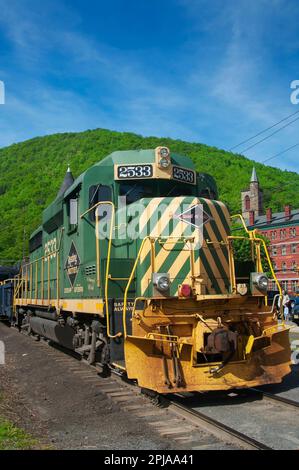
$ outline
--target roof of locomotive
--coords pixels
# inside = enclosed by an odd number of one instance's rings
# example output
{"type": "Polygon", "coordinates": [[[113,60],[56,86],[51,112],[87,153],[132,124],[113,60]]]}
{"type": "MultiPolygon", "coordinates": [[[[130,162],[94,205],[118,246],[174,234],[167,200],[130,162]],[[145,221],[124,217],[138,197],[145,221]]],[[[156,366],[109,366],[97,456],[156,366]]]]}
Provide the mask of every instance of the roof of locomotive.
{"type": "MultiPolygon", "coordinates": [[[[115,151],[93,166],[116,164],[145,163],[151,163],[155,162],[156,156],[155,149],[147,149],[145,150],[142,149],[138,150],[115,151]]],[[[188,168],[194,169],[195,167],[193,161],[189,157],[170,152],[171,160],[175,163],[188,168]]]]}
{"type": "MultiPolygon", "coordinates": [[[[114,180],[114,164],[130,164],[155,163],[155,149],[147,149],[145,150],[141,149],[139,150],[131,150],[117,151],[113,152],[87,169],[87,170],[77,177],[73,183],[65,192],[63,196],[64,198],[71,194],[76,187],[83,181],[86,174],[91,171],[95,168],[102,167],[111,168],[111,176],[114,180]]],[[[182,155],[171,153],[171,162],[186,168],[195,169],[195,166],[192,160],[188,157],[182,155]]]]}
{"type": "MultiPolygon", "coordinates": [[[[102,180],[109,184],[114,181],[114,164],[133,164],[156,163],[156,149],[148,149],[144,150],[140,149],[138,150],[133,150],[115,151],[93,165],[75,179],[73,183],[66,190],[63,194],[59,193],[55,200],[43,211],[43,226],[61,213],[63,205],[63,200],[67,198],[87,179],[97,170],[102,180]]],[[[170,153],[172,163],[179,166],[190,169],[195,170],[195,166],[192,160],[186,156],[174,153],[170,153]]],[[[209,175],[200,172],[200,174],[202,181],[215,189],[215,196],[217,193],[217,188],[214,179],[209,175]]],[[[31,236],[32,239],[40,230],[40,227],[31,236]]]]}

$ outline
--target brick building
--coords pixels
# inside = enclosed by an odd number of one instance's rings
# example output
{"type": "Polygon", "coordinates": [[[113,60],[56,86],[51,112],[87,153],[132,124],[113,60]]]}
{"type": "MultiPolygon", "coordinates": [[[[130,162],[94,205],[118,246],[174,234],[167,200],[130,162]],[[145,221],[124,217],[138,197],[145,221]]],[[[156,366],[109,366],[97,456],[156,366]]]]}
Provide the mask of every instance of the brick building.
{"type": "MultiPolygon", "coordinates": [[[[255,228],[262,234],[270,240],[270,253],[276,275],[282,286],[289,294],[293,295],[299,292],[299,209],[292,209],[290,205],[286,205],[283,212],[279,212],[273,213],[269,207],[263,215],[263,193],[260,187],[257,175],[255,169],[253,169],[249,189],[242,191],[241,195],[242,201],[242,213],[250,230],[255,228]]],[[[274,281],[271,281],[270,289],[277,290],[274,281]]]]}

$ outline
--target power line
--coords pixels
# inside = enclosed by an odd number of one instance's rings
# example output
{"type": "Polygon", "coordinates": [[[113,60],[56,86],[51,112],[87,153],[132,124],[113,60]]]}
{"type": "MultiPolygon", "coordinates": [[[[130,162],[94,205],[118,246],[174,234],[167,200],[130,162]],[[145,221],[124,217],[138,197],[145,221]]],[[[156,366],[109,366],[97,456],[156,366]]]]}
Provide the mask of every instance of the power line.
{"type": "Polygon", "coordinates": [[[297,117],[297,118],[289,122],[272,133],[255,143],[246,148],[241,151],[243,153],[261,143],[268,139],[279,132],[293,123],[298,120],[299,120],[299,117],[297,117]]]}
{"type": "Polygon", "coordinates": [[[279,156],[296,147],[299,145],[299,142],[293,145],[294,146],[289,147],[286,149],[272,156],[267,158],[260,163],[264,163],[273,159],[279,156]]]}
{"type": "Polygon", "coordinates": [[[275,127],[279,124],[283,122],[293,116],[299,113],[299,110],[287,116],[269,127],[263,130],[251,137],[230,148],[229,151],[230,151],[240,146],[245,143],[246,143],[262,134],[271,129],[275,127]]]}

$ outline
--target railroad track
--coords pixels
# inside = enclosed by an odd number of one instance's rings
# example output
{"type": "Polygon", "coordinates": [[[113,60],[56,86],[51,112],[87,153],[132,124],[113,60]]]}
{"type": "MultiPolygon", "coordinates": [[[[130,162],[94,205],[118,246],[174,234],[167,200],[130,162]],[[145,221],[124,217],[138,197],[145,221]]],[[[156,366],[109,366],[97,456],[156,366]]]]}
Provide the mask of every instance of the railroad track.
{"type": "Polygon", "coordinates": [[[260,394],[265,401],[274,402],[279,403],[292,408],[299,408],[299,402],[292,400],[288,398],[277,395],[254,388],[248,389],[251,390],[256,394],[260,394]]]}
{"type": "MultiPolygon", "coordinates": [[[[35,344],[45,345],[53,358],[62,362],[61,356],[68,356],[71,362],[65,362],[72,368],[76,369],[74,363],[79,362],[81,371],[84,364],[83,368],[95,372],[100,390],[122,406],[124,410],[136,413],[140,419],[150,417],[150,424],[164,437],[171,436],[176,441],[188,445],[187,449],[213,448],[220,442],[229,444],[233,448],[241,448],[251,450],[271,450],[272,448],[257,440],[195,409],[189,404],[181,404],[178,397],[170,395],[166,397],[162,396],[160,407],[155,406],[149,401],[150,395],[146,400],[147,404],[141,400],[139,390],[134,383],[125,379],[121,371],[113,371],[109,379],[102,379],[98,374],[103,370],[98,366],[92,366],[79,355],[47,340],[43,340],[35,344]],[[196,432],[200,431],[210,438],[208,443],[202,445],[197,441],[196,432]]],[[[255,389],[249,389],[253,393],[262,395],[263,399],[274,401],[288,406],[299,407],[299,403],[255,389]]],[[[88,372],[82,372],[83,376],[88,372]]]]}
{"type": "MultiPolygon", "coordinates": [[[[187,423],[201,430],[206,433],[213,435],[216,439],[246,450],[272,450],[270,447],[220,422],[213,418],[209,417],[202,413],[187,406],[177,403],[174,398],[160,396],[158,401],[156,394],[148,394],[144,391],[143,395],[147,396],[151,403],[155,405],[155,408],[159,407],[156,414],[160,417],[162,410],[166,410],[180,419],[184,422],[183,429],[187,423]]],[[[112,398],[123,403],[125,408],[125,403],[132,400],[138,389],[136,385],[131,381],[125,379],[125,374],[121,371],[112,369],[111,372],[110,382],[102,389],[112,398]]],[[[164,421],[158,421],[159,429],[163,435],[176,435],[175,429],[166,429],[161,425],[164,421]]],[[[82,359],[80,362],[101,372],[101,367],[97,366],[90,366],[86,360],[82,359]]],[[[65,353],[63,347],[57,345],[49,344],[54,347],[65,353]]],[[[144,412],[145,415],[150,411],[148,410],[144,412]]],[[[71,354],[72,357],[76,358],[75,355],[71,354]]],[[[134,409],[138,411],[138,406],[134,409]]],[[[180,429],[177,429],[179,435],[180,429]]],[[[190,433],[191,429],[187,432],[190,433]]]]}
{"type": "Polygon", "coordinates": [[[176,414],[189,420],[198,426],[202,427],[212,434],[216,435],[223,440],[227,440],[246,449],[255,450],[272,450],[272,448],[228,426],[198,411],[183,405],[176,403],[172,401],[169,406],[172,411],[176,414]]]}

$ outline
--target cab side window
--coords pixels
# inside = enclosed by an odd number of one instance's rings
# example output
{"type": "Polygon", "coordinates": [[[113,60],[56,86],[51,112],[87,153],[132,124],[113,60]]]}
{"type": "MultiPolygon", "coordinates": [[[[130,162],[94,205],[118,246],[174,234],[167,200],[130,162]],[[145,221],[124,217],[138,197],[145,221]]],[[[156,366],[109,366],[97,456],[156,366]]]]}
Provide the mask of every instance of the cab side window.
{"type": "Polygon", "coordinates": [[[75,199],[70,199],[70,226],[76,226],[78,223],[78,200],[77,198],[75,199]]]}
{"type": "MultiPolygon", "coordinates": [[[[112,201],[112,190],[110,186],[102,185],[94,185],[89,188],[89,209],[96,205],[99,202],[112,201]]],[[[89,212],[89,219],[94,222],[95,220],[95,210],[97,209],[95,209],[89,212]]]]}
{"type": "Polygon", "coordinates": [[[78,226],[79,212],[79,204],[80,190],[78,187],[77,189],[73,191],[66,201],[67,212],[68,220],[68,232],[70,233],[77,230],[78,226]]]}

